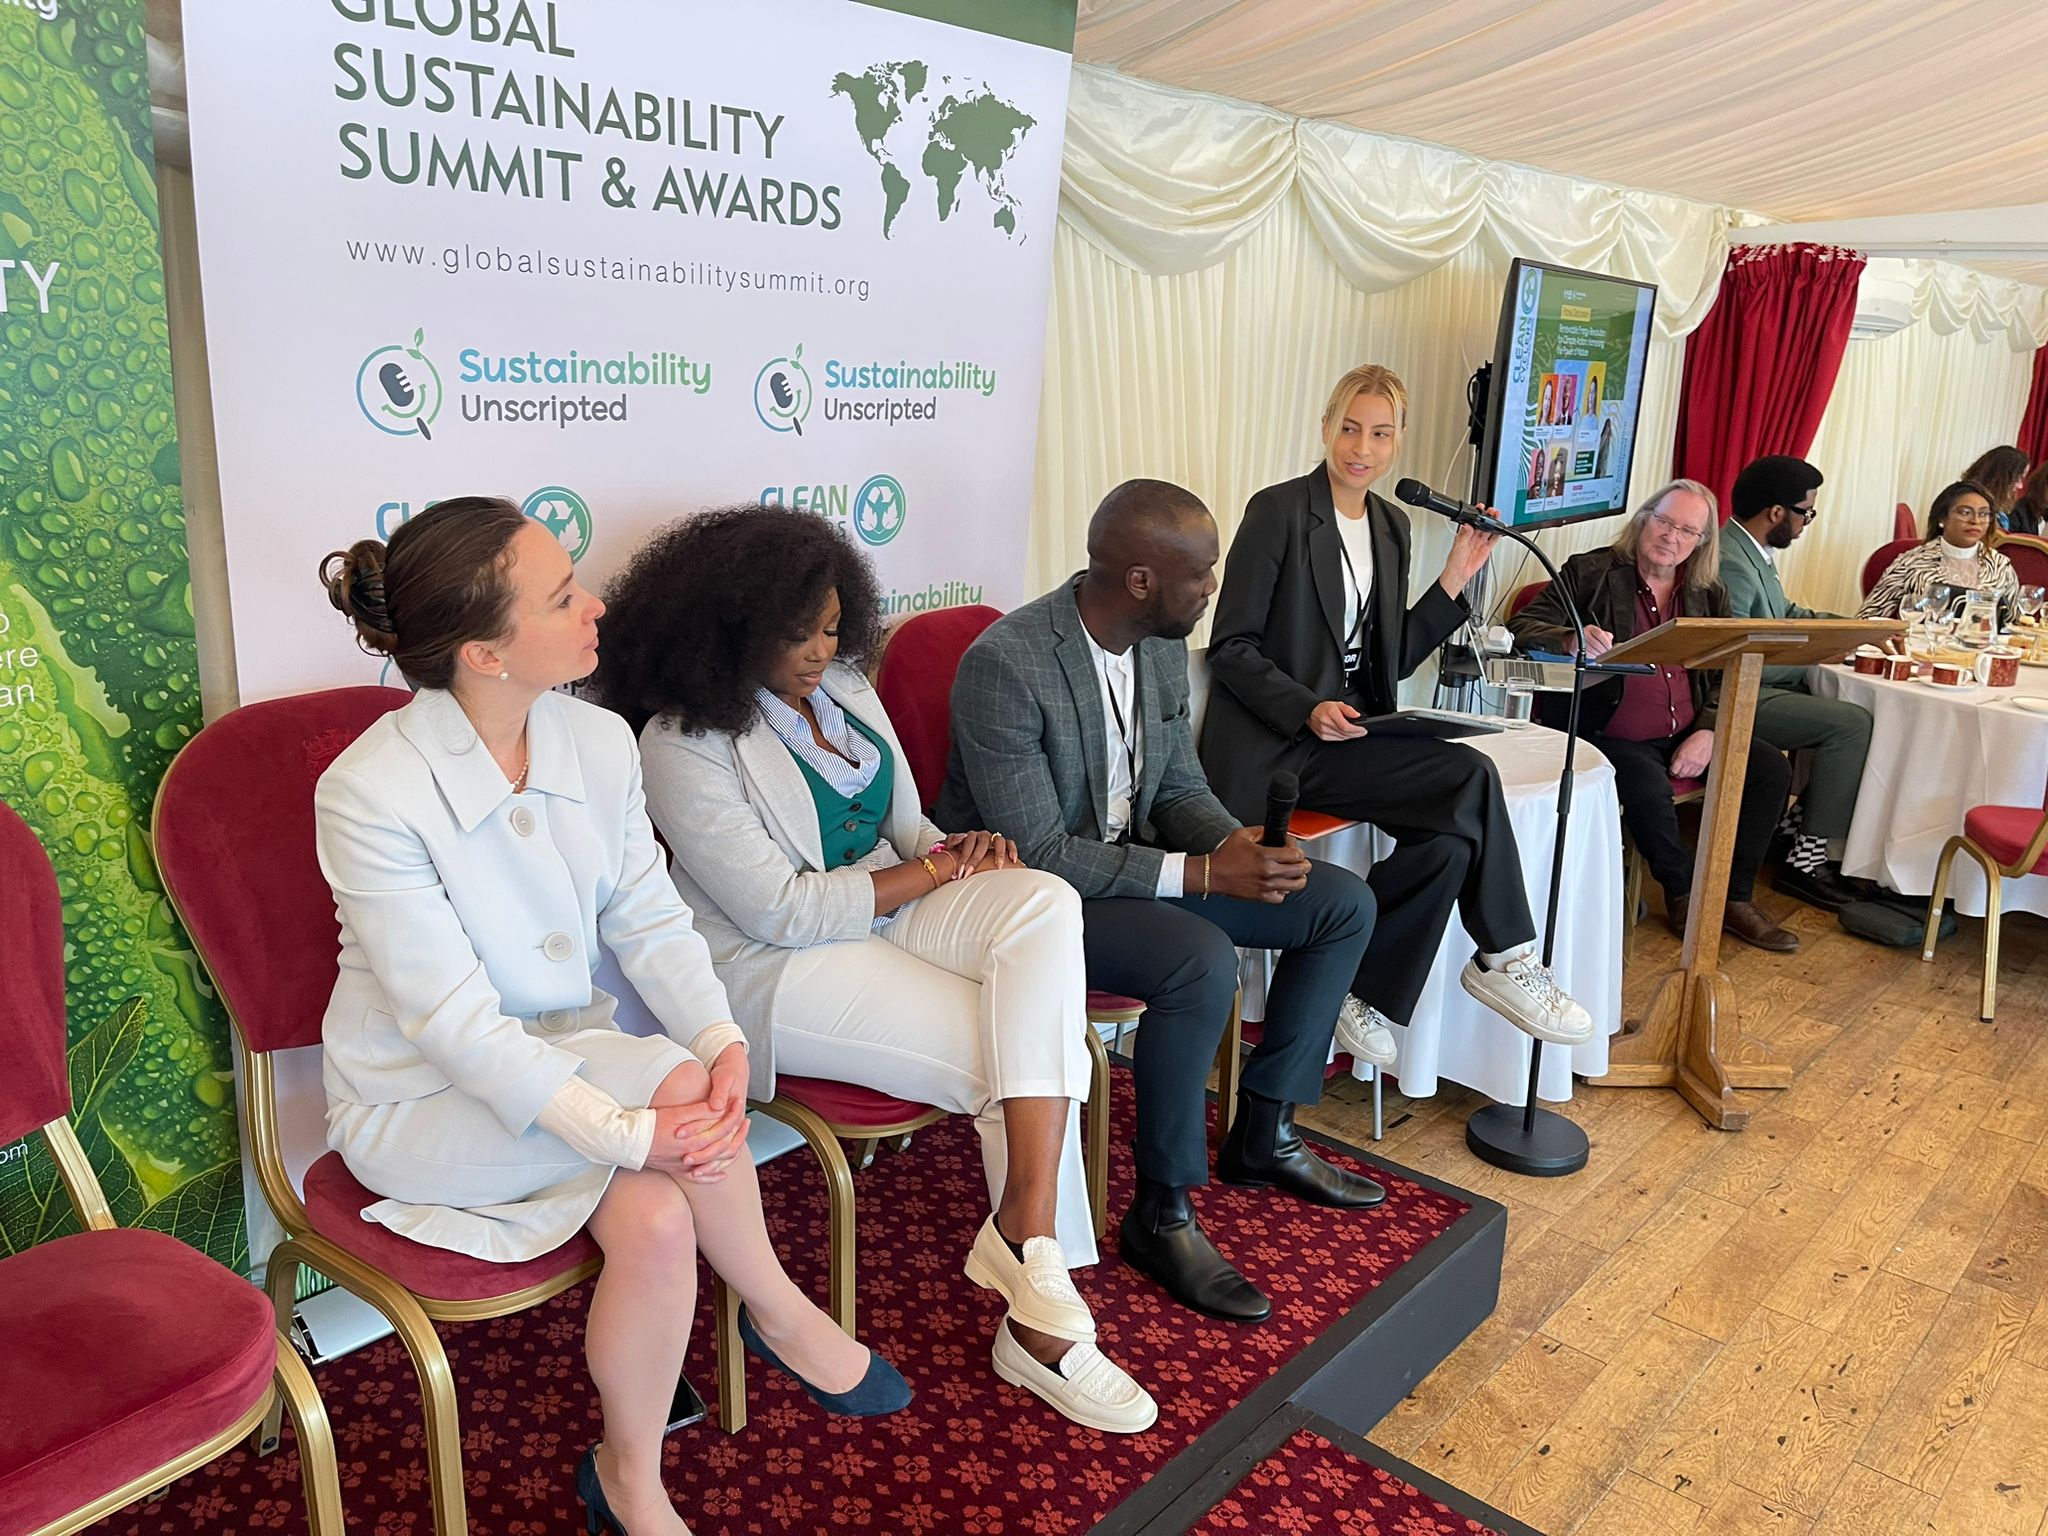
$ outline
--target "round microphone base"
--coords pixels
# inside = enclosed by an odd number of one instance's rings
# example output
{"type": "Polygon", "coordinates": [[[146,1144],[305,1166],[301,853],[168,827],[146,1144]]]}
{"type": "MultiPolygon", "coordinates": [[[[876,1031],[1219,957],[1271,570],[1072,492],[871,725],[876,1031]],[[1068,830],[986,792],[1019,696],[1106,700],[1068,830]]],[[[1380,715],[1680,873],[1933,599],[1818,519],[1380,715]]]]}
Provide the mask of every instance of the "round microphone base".
{"type": "Polygon", "coordinates": [[[1467,1121],[1466,1139],[1469,1150],[1484,1163],[1515,1173],[1533,1177],[1559,1177],[1586,1167],[1590,1142],[1581,1127],[1566,1117],[1538,1107],[1528,1130],[1524,1129],[1525,1107],[1495,1104],[1475,1111],[1467,1121]]]}

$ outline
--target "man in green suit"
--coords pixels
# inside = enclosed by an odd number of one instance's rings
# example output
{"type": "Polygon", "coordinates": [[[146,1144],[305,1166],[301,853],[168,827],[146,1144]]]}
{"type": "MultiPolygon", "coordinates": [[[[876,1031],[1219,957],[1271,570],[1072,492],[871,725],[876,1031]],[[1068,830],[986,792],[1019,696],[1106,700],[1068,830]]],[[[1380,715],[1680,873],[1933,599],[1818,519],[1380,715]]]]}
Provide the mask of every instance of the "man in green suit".
{"type": "MultiPolygon", "coordinates": [[[[1757,737],[1782,751],[1812,750],[1810,778],[1792,813],[1798,817],[1791,848],[1775,883],[1780,891],[1827,910],[1838,910],[1860,894],[1827,859],[1829,842],[1847,836],[1871,737],[1871,716],[1861,706],[1813,694],[1807,667],[1766,667],[1754,724],[1757,737]]],[[[1836,618],[1787,600],[1776,567],[1776,556],[1800,537],[1817,515],[1813,501],[1824,478],[1818,469],[1796,456],[1776,455],[1756,459],[1737,476],[1731,499],[1732,531],[1723,534],[1720,574],[1734,616],[1777,619],[1836,618]]]]}

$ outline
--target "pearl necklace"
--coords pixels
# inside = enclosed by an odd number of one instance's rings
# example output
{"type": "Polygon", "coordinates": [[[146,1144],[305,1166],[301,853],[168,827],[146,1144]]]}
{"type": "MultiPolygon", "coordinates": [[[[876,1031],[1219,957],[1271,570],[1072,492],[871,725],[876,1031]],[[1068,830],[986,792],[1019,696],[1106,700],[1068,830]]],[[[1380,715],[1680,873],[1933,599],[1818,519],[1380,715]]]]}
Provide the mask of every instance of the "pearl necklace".
{"type": "Polygon", "coordinates": [[[512,782],[511,791],[514,795],[523,793],[526,787],[530,766],[530,750],[523,756],[521,770],[517,776],[512,782]]]}

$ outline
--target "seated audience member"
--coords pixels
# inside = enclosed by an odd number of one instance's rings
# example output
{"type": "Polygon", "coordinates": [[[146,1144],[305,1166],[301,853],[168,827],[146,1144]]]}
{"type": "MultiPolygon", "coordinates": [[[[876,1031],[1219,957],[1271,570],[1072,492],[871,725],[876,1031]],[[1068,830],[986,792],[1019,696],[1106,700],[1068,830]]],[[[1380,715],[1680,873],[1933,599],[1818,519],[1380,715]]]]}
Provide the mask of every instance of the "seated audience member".
{"type": "Polygon", "coordinates": [[[1996,522],[2000,528],[2009,531],[2009,514],[2018,497],[2023,493],[2029,472],[2029,461],[2025,452],[2016,446],[2006,445],[1987,450],[1966,469],[1960,478],[1983,488],[1989,497],[1996,522]]]}
{"type": "Polygon", "coordinates": [[[368,652],[393,656],[417,696],[370,726],[320,777],[315,796],[318,851],[342,924],[339,973],[323,1024],[329,1141],[361,1184],[385,1197],[362,1214],[409,1239],[506,1264],[540,1257],[587,1226],[606,1256],[587,1311],[585,1350],[603,1410],[604,1440],[584,1454],[576,1479],[592,1529],[684,1532],[661,1479],[664,1428],[690,1333],[698,1251],[745,1299],[748,1343],[798,1375],[814,1398],[837,1413],[883,1413],[905,1405],[910,1389],[888,1363],[852,1340],[786,1277],[770,1244],[744,1131],[748,1051],[688,910],[669,881],[642,803],[639,760],[628,728],[612,714],[554,691],[592,671],[603,605],[578,585],[569,557],[546,529],[500,498],[446,500],[398,528],[387,545],[366,539],[322,561],[322,582],[368,652]],[[591,985],[603,944],[666,1031],[638,1038],[613,1022],[614,1000],[591,985]]]}
{"type": "Polygon", "coordinates": [[[1094,1319],[1068,1272],[1098,1257],[1081,1151],[1079,1106],[1090,1089],[1080,904],[1063,880],[1022,867],[1011,840],[976,831],[946,836],[922,815],[916,786],[881,702],[858,668],[880,645],[880,598],[873,570],[844,534],[810,512],[745,505],[685,519],[656,532],[609,587],[608,649],[595,681],[603,699],[638,724],[649,810],[674,854],[674,882],[693,910],[750,1049],[752,1096],[772,1098],[777,1071],[855,1084],[976,1118],[992,1207],[966,1252],[967,1278],[1001,1293],[1009,1308],[993,1339],[993,1369],[1078,1422],[1107,1431],[1140,1432],[1157,1417],[1152,1398],[1096,1349],[1094,1319]]]}
{"type": "MultiPolygon", "coordinates": [[[[1720,673],[1659,665],[1654,675],[1613,677],[1585,688],[1581,727],[1614,766],[1624,824],[1665,894],[1668,924],[1682,936],[1690,900],[1693,859],[1683,846],[1670,780],[1705,777],[1713,755],[1720,673]]],[[[1579,553],[1564,563],[1561,574],[1585,625],[1588,655],[1596,656],[1672,618],[1728,616],[1726,596],[1718,581],[1717,510],[1712,492],[1696,481],[1676,480],[1659,489],[1631,516],[1612,548],[1579,553]]],[[[1786,800],[1790,770],[1782,753],[1752,735],[1724,915],[1724,930],[1760,949],[1788,953],[1798,949],[1798,937],[1773,922],[1753,899],[1754,883],[1786,800]]],[[[1510,621],[1516,638],[1532,648],[1575,649],[1567,608],[1553,584],[1510,621]]]]}
{"type": "MultiPolygon", "coordinates": [[[[1777,884],[1778,890],[1826,910],[1838,910],[1860,894],[1827,861],[1829,842],[1847,837],[1869,746],[1872,724],[1868,710],[1847,701],[1816,696],[1810,689],[1810,667],[1766,667],[1755,717],[1755,734],[1781,751],[1812,749],[1810,778],[1794,809],[1798,825],[1777,884]]],[[[1817,516],[1814,497],[1823,480],[1820,470],[1795,456],[1768,456],[1752,462],[1739,473],[1732,491],[1731,531],[1723,531],[1719,573],[1733,616],[1770,619],[1838,618],[1787,600],[1776,567],[1777,552],[1790,548],[1817,516]]]]}
{"type": "Polygon", "coordinates": [[[1276,770],[1297,773],[1303,807],[1371,823],[1396,841],[1394,852],[1371,867],[1378,920],[1338,1033],[1342,1047],[1374,1064],[1390,1065],[1395,1051],[1389,1023],[1409,1024],[1455,909],[1475,947],[1460,976],[1465,990],[1537,1039],[1572,1045],[1592,1037],[1591,1015],[1561,990],[1537,954],[1524,873],[1498,770],[1489,756],[1461,743],[1369,733],[1361,720],[1396,710],[1398,686],[1470,616],[1463,589],[1485,564],[1498,536],[1459,526],[1443,570],[1409,605],[1410,528],[1404,512],[1371,490],[1398,456],[1405,428],[1407,391],[1390,369],[1368,364],[1338,380],[1320,422],[1326,458],[1305,475],[1252,495],[1227,557],[1207,654],[1212,681],[1200,748],[1209,783],[1232,814],[1247,823],[1261,819],[1266,788],[1276,770]]]}
{"type": "Polygon", "coordinates": [[[1188,1307],[1226,1320],[1262,1321],[1271,1305],[1216,1249],[1198,1224],[1188,1193],[1208,1180],[1204,1087],[1238,988],[1237,946],[1281,951],[1263,1027],[1216,1170],[1227,1183],[1277,1188],[1320,1205],[1363,1208],[1386,1198],[1378,1184],[1321,1160],[1295,1131],[1295,1106],[1319,1099],[1335,1021],[1372,931],[1373,894],[1349,872],[1307,860],[1295,846],[1261,847],[1259,827],[1241,825],[1211,793],[1197,761],[1189,725],[1187,636],[1215,591],[1218,531],[1199,499],[1172,484],[1141,479],[1115,488],[1092,517],[1086,571],[992,625],[965,654],[952,691],[953,745],[937,817],[943,826],[987,826],[1014,840],[1026,862],[1066,879],[1081,895],[1089,983],[1146,1002],[1136,1054],[1138,1189],[1119,1231],[1122,1255],[1188,1307]]]}
{"type": "Polygon", "coordinates": [[[2031,470],[2007,520],[2007,532],[2041,538],[2044,528],[2048,528],[2048,461],[2031,470]]]}
{"type": "Polygon", "coordinates": [[[1944,488],[1936,497],[1928,517],[1928,537],[1922,545],[1898,555],[1865,598],[1858,616],[1868,618],[1901,618],[1905,606],[1937,584],[1962,589],[1994,591],[2005,602],[2017,601],[2019,583],[2011,561],[1985,543],[1994,521],[1993,502],[1987,489],[1971,481],[1959,481],[1944,488]]]}

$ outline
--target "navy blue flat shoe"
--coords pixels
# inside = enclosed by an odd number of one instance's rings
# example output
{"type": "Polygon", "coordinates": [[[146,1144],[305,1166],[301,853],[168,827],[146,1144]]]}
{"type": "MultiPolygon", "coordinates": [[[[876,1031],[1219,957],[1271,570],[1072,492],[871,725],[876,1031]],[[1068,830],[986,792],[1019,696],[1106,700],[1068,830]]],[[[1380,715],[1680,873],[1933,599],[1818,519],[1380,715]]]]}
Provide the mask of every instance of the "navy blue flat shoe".
{"type": "Polygon", "coordinates": [[[892,1413],[908,1405],[912,1398],[911,1388],[895,1367],[871,1348],[869,1368],[860,1383],[843,1393],[828,1393],[816,1387],[784,1363],[759,1335],[744,1307],[739,1313],[738,1328],[744,1347],[766,1363],[793,1378],[811,1398],[830,1413],[847,1416],[877,1416],[892,1413]]]}
{"type": "Polygon", "coordinates": [[[587,1536],[628,1536],[625,1527],[612,1512],[598,1476],[593,1445],[578,1464],[576,1475],[577,1492],[585,1507],[585,1523],[587,1536]]]}

